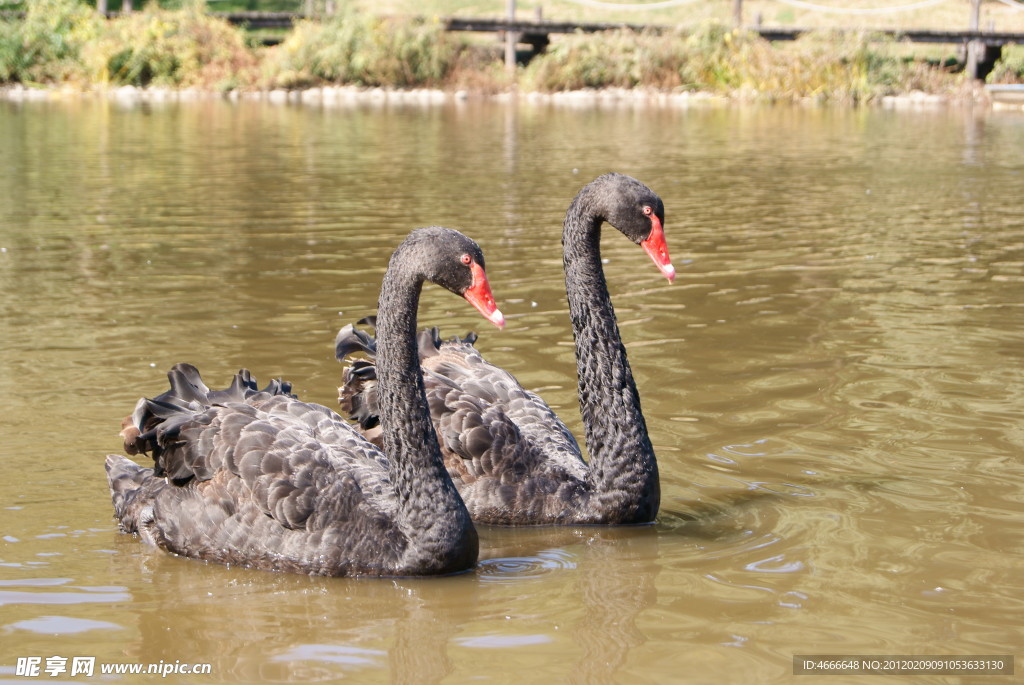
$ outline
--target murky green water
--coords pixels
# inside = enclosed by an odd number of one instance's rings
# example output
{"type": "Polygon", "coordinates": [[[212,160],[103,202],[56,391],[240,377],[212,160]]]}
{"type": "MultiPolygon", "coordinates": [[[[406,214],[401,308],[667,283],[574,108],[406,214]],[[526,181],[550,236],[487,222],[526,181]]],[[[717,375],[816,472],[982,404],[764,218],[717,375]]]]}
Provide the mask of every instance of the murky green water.
{"type": "MultiPolygon", "coordinates": [[[[780,682],[790,680],[794,654],[1021,654],[1024,587],[1024,117],[1017,113],[769,108],[591,111],[475,104],[427,109],[378,106],[329,110],[214,103],[123,108],[106,102],[0,105],[0,679],[31,682],[16,675],[17,658],[93,656],[99,664],[210,664],[210,675],[171,675],[166,682],[334,681],[375,682],[780,682]],[[482,529],[483,559],[472,574],[432,580],[317,579],[212,566],[160,554],[117,532],[106,490],[102,457],[119,449],[120,420],[140,396],[160,393],[171,364],[190,360],[216,385],[245,365],[262,380],[284,375],[304,398],[332,405],[341,369],[332,357],[338,327],[371,312],[389,252],[412,227],[437,223],[462,229],[483,244],[496,297],[511,324],[499,333],[449,295],[427,290],[419,320],[451,334],[477,328],[482,350],[559,408],[579,435],[572,350],[560,270],[560,218],[579,186],[609,169],[635,175],[661,193],[667,207],[667,234],[680,277],[668,286],[642,252],[610,232],[603,242],[611,288],[663,474],[663,512],[653,528],[482,529]]],[[[160,675],[110,677],[125,682],[157,682],[160,675]]]]}

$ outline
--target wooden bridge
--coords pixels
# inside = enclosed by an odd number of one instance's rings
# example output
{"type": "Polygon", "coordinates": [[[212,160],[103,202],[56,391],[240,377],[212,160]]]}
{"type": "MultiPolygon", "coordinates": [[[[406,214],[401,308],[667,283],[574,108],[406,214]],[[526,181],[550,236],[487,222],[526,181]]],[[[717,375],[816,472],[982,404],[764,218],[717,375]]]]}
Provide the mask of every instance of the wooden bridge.
{"type": "MultiPolygon", "coordinates": [[[[624,29],[660,33],[676,30],[673,26],[614,23],[587,23],[552,21],[526,21],[515,19],[480,19],[452,17],[440,20],[448,31],[485,32],[515,36],[516,42],[529,48],[524,57],[525,61],[547,49],[552,34],[592,33],[624,29]]],[[[961,46],[961,59],[972,78],[985,79],[1001,56],[1003,46],[1010,44],[1024,44],[1024,33],[984,31],[975,29],[948,31],[942,30],[908,29],[904,30],[859,30],[854,32],[914,43],[948,44],[961,46]]],[[[231,23],[251,30],[264,29],[287,29],[292,27],[295,21],[305,18],[303,14],[280,12],[245,12],[223,13],[212,13],[231,23]]],[[[770,41],[791,41],[810,31],[799,28],[768,28],[759,26],[743,27],[770,41]]],[[[0,18],[20,14],[12,12],[0,12],[0,18]]],[[[271,36],[263,41],[269,44],[281,41],[271,36]]],[[[853,31],[835,30],[835,33],[853,33],[853,31]]]]}
{"type": "MultiPolygon", "coordinates": [[[[675,30],[673,26],[617,23],[592,23],[451,17],[440,20],[448,31],[506,33],[515,34],[517,44],[528,46],[529,51],[525,56],[526,61],[548,48],[551,34],[593,33],[624,29],[660,33],[675,30]]],[[[972,77],[982,80],[988,75],[1001,56],[1003,46],[1009,44],[1024,44],[1024,33],[999,32],[975,30],[943,30],[908,29],[904,30],[859,30],[855,32],[914,43],[950,44],[960,46],[961,59],[972,77]]],[[[290,28],[295,20],[303,18],[300,14],[251,12],[253,13],[214,13],[230,22],[251,29],[290,28]]],[[[745,28],[770,41],[793,41],[811,30],[801,28],[773,28],[754,26],[745,28]]],[[[855,31],[835,30],[835,33],[852,33],[855,31]]]]}
{"type": "MultiPolygon", "coordinates": [[[[1008,33],[971,30],[954,31],[915,29],[903,30],[859,30],[854,32],[914,43],[952,44],[962,46],[962,59],[966,62],[971,46],[974,51],[974,64],[971,76],[978,79],[985,79],[1001,56],[1003,46],[1007,44],[1024,44],[1024,33],[1008,33]]],[[[530,45],[534,54],[542,52],[549,44],[551,33],[591,33],[622,29],[660,33],[675,30],[672,26],[649,25],[554,22],[547,21],[535,22],[501,19],[477,19],[451,18],[443,20],[449,31],[514,32],[518,37],[518,42],[530,45]]],[[[809,29],[787,28],[743,27],[770,41],[792,41],[809,32],[809,29]]],[[[832,33],[855,33],[847,30],[833,30],[832,33]]]]}

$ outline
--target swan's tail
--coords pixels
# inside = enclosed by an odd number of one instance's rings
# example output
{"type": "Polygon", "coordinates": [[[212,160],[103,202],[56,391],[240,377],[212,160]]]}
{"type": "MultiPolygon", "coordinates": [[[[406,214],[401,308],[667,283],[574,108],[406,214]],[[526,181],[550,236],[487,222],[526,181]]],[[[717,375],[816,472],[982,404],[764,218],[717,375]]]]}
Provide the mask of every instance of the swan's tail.
{"type": "MultiPolygon", "coordinates": [[[[376,339],[368,333],[355,328],[354,324],[348,324],[341,329],[336,338],[336,358],[339,362],[348,364],[343,371],[343,383],[338,389],[340,405],[343,413],[351,420],[357,423],[363,431],[368,431],[377,427],[379,423],[376,385],[377,381],[375,361],[376,353],[376,339]],[[362,354],[367,358],[352,358],[353,354],[362,354]]],[[[376,317],[371,316],[358,321],[356,325],[366,325],[375,326],[376,317]]]]}
{"type": "MultiPolygon", "coordinates": [[[[362,431],[371,439],[370,431],[379,425],[379,416],[375,359],[377,347],[375,338],[366,332],[355,328],[352,323],[341,328],[336,338],[336,357],[339,362],[348,364],[343,372],[342,385],[338,388],[340,405],[344,415],[358,424],[362,431]],[[351,355],[362,353],[366,358],[355,358],[351,355]]],[[[444,341],[440,336],[439,329],[435,327],[421,331],[418,335],[418,346],[420,362],[437,355],[444,341]]],[[[470,332],[463,338],[452,337],[451,341],[473,345],[477,339],[476,333],[470,332]]],[[[358,321],[356,325],[366,325],[375,326],[376,317],[371,316],[358,321]]]]}
{"type": "Polygon", "coordinates": [[[126,533],[140,533],[146,518],[152,518],[152,496],[161,485],[161,480],[155,477],[153,469],[144,468],[121,455],[108,455],[106,459],[106,470],[115,516],[120,521],[120,526],[126,533]]]}
{"type": "Polygon", "coordinates": [[[162,457],[166,449],[180,446],[179,436],[182,429],[210,407],[242,402],[254,403],[265,397],[280,395],[295,397],[291,392],[292,387],[289,382],[275,379],[261,390],[249,371],[243,368],[234,377],[229,387],[223,390],[212,390],[204,384],[197,369],[190,364],[178,363],[168,373],[171,389],[152,399],[143,398],[139,400],[132,414],[123,420],[121,434],[126,452],[131,455],[148,454],[155,460],[154,475],[158,477],[166,476],[175,479],[191,477],[191,473],[168,473],[162,457]]]}

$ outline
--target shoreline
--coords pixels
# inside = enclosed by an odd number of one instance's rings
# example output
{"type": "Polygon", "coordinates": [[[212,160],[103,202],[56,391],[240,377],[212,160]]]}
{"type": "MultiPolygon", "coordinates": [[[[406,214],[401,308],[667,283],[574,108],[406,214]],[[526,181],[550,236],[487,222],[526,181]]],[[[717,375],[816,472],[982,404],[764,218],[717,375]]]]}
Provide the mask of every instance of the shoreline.
{"type": "Polygon", "coordinates": [[[683,109],[693,106],[723,105],[790,105],[807,106],[878,107],[888,109],[929,109],[969,105],[980,105],[995,109],[1024,109],[1024,103],[1000,103],[982,86],[951,94],[938,94],[916,91],[859,102],[831,101],[826,99],[804,98],[789,100],[773,100],[750,93],[720,95],[698,91],[671,92],[646,89],[609,88],[551,92],[528,91],[478,92],[466,90],[413,89],[349,86],[327,86],[296,89],[210,91],[206,90],[126,86],[84,89],[67,86],[35,87],[14,84],[0,87],[0,101],[17,102],[56,102],[74,99],[104,99],[126,105],[209,101],[258,102],[280,105],[338,108],[366,105],[403,105],[434,106],[475,102],[514,103],[587,109],[652,108],[670,108],[683,109]]]}

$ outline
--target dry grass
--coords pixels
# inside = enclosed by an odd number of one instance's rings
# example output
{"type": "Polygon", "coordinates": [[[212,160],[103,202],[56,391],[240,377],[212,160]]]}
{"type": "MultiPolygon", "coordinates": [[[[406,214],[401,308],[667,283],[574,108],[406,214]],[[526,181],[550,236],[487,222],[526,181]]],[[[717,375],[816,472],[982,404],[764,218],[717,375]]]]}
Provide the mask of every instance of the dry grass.
{"type": "Polygon", "coordinates": [[[421,87],[446,85],[464,47],[460,41],[445,31],[437,21],[373,16],[344,8],[339,13],[324,22],[304,21],[299,23],[282,45],[267,52],[264,64],[264,74],[269,84],[275,87],[298,87],[320,83],[341,83],[371,86],[421,87]]]}
{"type": "Polygon", "coordinates": [[[565,37],[554,44],[547,54],[534,59],[523,78],[531,88],[547,91],[610,87],[696,90],[772,100],[816,99],[847,102],[867,101],[887,94],[922,89],[940,93],[956,89],[964,77],[902,57],[897,42],[864,34],[811,33],[794,42],[775,46],[751,32],[732,30],[716,22],[710,22],[687,34],[657,34],[620,31],[609,36],[583,35],[565,37]]]}
{"type": "MultiPolygon", "coordinates": [[[[726,22],[712,20],[667,32],[621,30],[602,34],[554,36],[549,50],[512,76],[504,71],[496,44],[445,32],[437,18],[387,17],[359,10],[360,0],[343,3],[341,11],[324,22],[302,21],[282,45],[268,49],[248,46],[242,31],[206,14],[202,0],[191,0],[184,10],[148,10],[104,22],[76,0],[36,0],[25,22],[0,22],[0,82],[158,85],[219,90],[257,88],[296,88],[330,83],[403,88],[434,87],[492,92],[514,87],[546,91],[609,87],[704,91],[770,100],[819,99],[854,103],[909,90],[945,93],[965,88],[965,79],[942,66],[943,59],[921,60],[906,45],[865,33],[812,32],[795,42],[771,44],[752,32],[732,29],[726,22]]],[[[1010,47],[993,77],[1007,82],[1024,80],[1024,51],[1010,47]]],[[[484,13],[479,4],[450,2],[419,3],[417,11],[484,13]]],[[[685,6],[691,9],[730,6],[726,1],[685,6]]],[[[402,1],[378,4],[379,10],[399,10],[402,1]]]]}
{"type": "MultiPolygon", "coordinates": [[[[745,26],[753,25],[759,16],[763,25],[820,29],[932,29],[955,30],[968,28],[971,0],[948,0],[935,6],[908,11],[861,15],[821,12],[789,6],[777,0],[743,0],[743,18],[745,26]]],[[[532,19],[540,7],[544,19],[573,21],[668,25],[695,28],[712,21],[732,26],[732,0],[703,0],[670,8],[617,10],[591,7],[568,2],[552,2],[543,0],[517,0],[517,16],[521,19],[532,19]]],[[[505,4],[496,1],[430,0],[353,0],[364,11],[385,14],[421,14],[443,16],[504,17],[505,4]]],[[[990,0],[982,4],[981,27],[1008,32],[1024,32],[1024,13],[1001,3],[990,0]]],[[[912,0],[810,0],[813,4],[837,8],[873,9],[909,4],[912,0]]],[[[642,0],[606,0],[634,5],[641,4],[642,0]]]]}
{"type": "Polygon", "coordinates": [[[82,48],[83,60],[94,81],[118,84],[188,87],[216,90],[230,90],[252,82],[257,72],[258,58],[246,45],[243,34],[227,23],[204,13],[201,8],[194,7],[176,11],[163,11],[151,8],[144,11],[110,20],[97,38],[82,48]]]}

